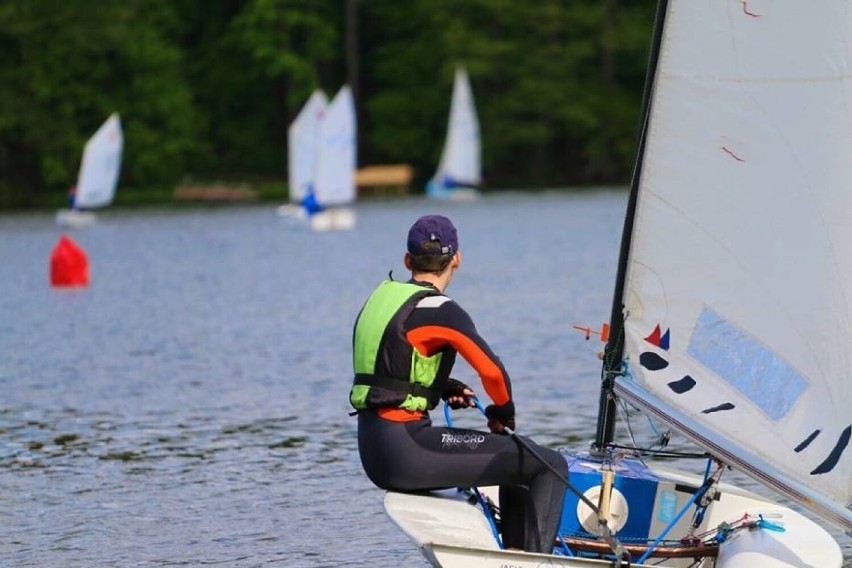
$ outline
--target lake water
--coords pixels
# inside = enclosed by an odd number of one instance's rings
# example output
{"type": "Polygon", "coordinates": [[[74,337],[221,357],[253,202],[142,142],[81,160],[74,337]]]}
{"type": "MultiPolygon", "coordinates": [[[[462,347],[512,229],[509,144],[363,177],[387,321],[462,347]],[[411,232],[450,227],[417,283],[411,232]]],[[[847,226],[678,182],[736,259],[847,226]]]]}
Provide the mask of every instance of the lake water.
{"type": "MultiPolygon", "coordinates": [[[[458,227],[464,263],[448,292],[468,310],[513,377],[520,430],[545,444],[583,449],[594,434],[601,344],[571,329],[573,324],[598,325],[608,319],[626,194],[618,189],[579,193],[501,194],[470,203],[437,203],[418,198],[358,203],[359,225],[353,232],[315,234],[293,221],[277,217],[273,206],[101,212],[96,226],[67,233],[88,252],[92,284],[83,290],[59,290],[49,287],[49,256],[61,233],[49,214],[0,215],[0,532],[0,565],[17,567],[184,566],[429,566],[417,549],[383,514],[381,493],[361,473],[349,405],[351,326],[365,297],[391,269],[399,280],[407,277],[402,262],[407,228],[418,215],[437,212],[450,216],[458,227]]],[[[457,425],[484,426],[475,412],[453,413],[457,425]]],[[[471,370],[461,363],[454,375],[475,385],[471,370]]],[[[852,544],[838,534],[848,565],[852,567],[852,544]]],[[[650,440],[650,430],[637,423],[640,443],[650,440]]]]}

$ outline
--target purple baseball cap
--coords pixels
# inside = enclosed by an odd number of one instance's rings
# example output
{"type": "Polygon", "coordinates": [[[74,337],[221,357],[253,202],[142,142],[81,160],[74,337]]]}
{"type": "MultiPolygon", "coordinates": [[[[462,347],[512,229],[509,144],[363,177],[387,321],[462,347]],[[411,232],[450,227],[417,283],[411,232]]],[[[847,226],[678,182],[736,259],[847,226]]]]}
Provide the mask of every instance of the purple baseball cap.
{"type": "Polygon", "coordinates": [[[427,215],[419,218],[411,227],[408,234],[407,247],[410,254],[418,255],[425,254],[453,254],[458,251],[458,241],[457,230],[448,218],[440,215],[427,215]]]}

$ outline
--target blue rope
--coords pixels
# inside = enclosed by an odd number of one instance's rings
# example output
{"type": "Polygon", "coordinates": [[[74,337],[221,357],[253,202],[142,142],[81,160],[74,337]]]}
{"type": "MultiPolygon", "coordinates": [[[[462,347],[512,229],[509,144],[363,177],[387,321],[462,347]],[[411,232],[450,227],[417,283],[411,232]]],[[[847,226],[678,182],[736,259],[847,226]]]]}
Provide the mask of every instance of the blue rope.
{"type": "MultiPolygon", "coordinates": [[[[575,555],[561,535],[557,534],[557,537],[560,543],[560,551],[566,556],[573,557],[575,555]]],[[[472,400],[477,408],[478,408],[483,415],[487,417],[487,414],[485,409],[478,399],[479,398],[473,397],[472,400]]]]}
{"type": "Polygon", "coordinates": [[[659,544],[687,511],[698,499],[702,497],[709,488],[709,484],[703,484],[685,504],[679,512],[670,522],[665,528],[657,539],[650,545],[645,553],[641,556],[637,562],[639,564],[643,564],[659,544]]]}
{"type": "Polygon", "coordinates": [[[565,540],[562,536],[557,534],[557,538],[560,544],[560,550],[565,556],[572,557],[576,556],[570,548],[565,540]]]}
{"type": "MultiPolygon", "coordinates": [[[[496,522],[493,516],[489,505],[477,487],[473,487],[471,488],[475,495],[479,504],[482,509],[491,529],[493,535],[500,549],[504,549],[504,548],[496,522]]],[[[453,427],[449,404],[445,402],[443,410],[447,425],[451,428],[453,427]]],[[[476,399],[474,399],[478,407],[484,412],[484,410],[476,399]]]]}
{"type": "Polygon", "coordinates": [[[759,528],[771,530],[777,532],[784,532],[787,530],[779,524],[770,522],[763,518],[762,513],[757,521],[756,526],[759,528]]]}
{"type": "MultiPolygon", "coordinates": [[[[693,528],[697,528],[703,521],[707,508],[707,504],[703,505],[699,503],[696,507],[695,514],[693,520],[693,528]]],[[[703,480],[703,484],[706,483],[710,476],[711,468],[713,460],[708,458],[706,466],[703,480]]]]}

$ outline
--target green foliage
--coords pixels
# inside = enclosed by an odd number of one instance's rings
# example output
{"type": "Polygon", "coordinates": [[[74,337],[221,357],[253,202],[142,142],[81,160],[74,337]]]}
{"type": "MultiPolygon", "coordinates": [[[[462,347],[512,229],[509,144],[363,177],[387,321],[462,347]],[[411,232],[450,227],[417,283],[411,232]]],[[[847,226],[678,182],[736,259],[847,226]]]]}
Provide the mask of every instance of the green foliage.
{"type": "Polygon", "coordinates": [[[366,53],[373,63],[368,69],[375,93],[366,107],[371,153],[416,163],[419,169],[434,170],[443,143],[454,66],[464,64],[470,75],[481,123],[485,177],[493,185],[530,185],[625,180],[630,167],[652,17],[654,5],[633,3],[629,8],[612,1],[541,0],[532,4],[510,0],[421,0],[409,3],[404,11],[392,0],[372,0],[367,4],[371,50],[366,53]]]}
{"type": "Polygon", "coordinates": [[[198,24],[184,28],[184,42],[188,57],[187,74],[194,88],[197,108],[204,118],[203,140],[189,172],[197,177],[227,177],[253,175],[286,175],[286,130],[311,91],[320,85],[341,56],[339,32],[342,17],[337,0],[248,0],[241,2],[184,2],[181,14],[187,20],[198,24]]]}
{"type": "Polygon", "coordinates": [[[20,189],[17,201],[27,204],[46,191],[63,192],[74,183],[84,143],[113,111],[120,113],[126,137],[121,183],[144,184],[177,178],[183,173],[187,148],[192,138],[194,127],[190,93],[180,74],[181,51],[164,33],[170,14],[161,1],[87,3],[82,1],[10,0],[0,6],[0,58],[3,62],[0,74],[0,152],[12,159],[0,162],[1,177],[20,189]],[[31,167],[19,168],[21,162],[31,167]]]}
{"type": "Polygon", "coordinates": [[[334,12],[332,4],[319,2],[284,0],[254,0],[249,2],[240,14],[234,19],[232,27],[235,43],[250,56],[260,73],[269,80],[278,81],[284,80],[288,83],[287,106],[292,109],[298,109],[320,82],[319,71],[320,66],[335,59],[340,40],[337,30],[329,23],[334,21],[334,12]]]}
{"type": "Polygon", "coordinates": [[[62,195],[75,180],[84,143],[113,111],[120,113],[126,139],[120,185],[137,195],[165,193],[183,178],[208,179],[286,178],[286,129],[314,88],[321,87],[331,96],[350,79],[346,73],[358,68],[359,163],[411,162],[423,178],[434,172],[444,140],[454,68],[463,64],[470,74],[482,130],[485,177],[490,187],[625,182],[632,166],[654,4],[621,0],[407,0],[100,0],[5,0],[0,3],[0,207],[38,204],[62,195]],[[347,52],[347,27],[359,33],[355,52],[347,52]],[[358,19],[347,22],[347,7],[354,8],[358,19]]]}
{"type": "Polygon", "coordinates": [[[369,47],[364,50],[363,67],[367,82],[364,86],[373,94],[365,100],[361,132],[366,134],[366,141],[361,142],[361,151],[368,162],[411,162],[419,169],[436,166],[444,134],[451,90],[453,67],[445,52],[445,46],[439,37],[440,28],[429,0],[409,2],[405,10],[400,10],[397,0],[371,0],[362,7],[363,39],[369,47]]]}

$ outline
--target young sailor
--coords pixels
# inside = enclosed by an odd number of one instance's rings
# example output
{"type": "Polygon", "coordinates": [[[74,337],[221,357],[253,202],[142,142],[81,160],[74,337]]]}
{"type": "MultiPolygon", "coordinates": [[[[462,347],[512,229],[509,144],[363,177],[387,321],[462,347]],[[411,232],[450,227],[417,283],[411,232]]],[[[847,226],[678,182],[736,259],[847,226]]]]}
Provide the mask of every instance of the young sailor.
{"type": "MultiPolygon", "coordinates": [[[[420,217],[410,228],[404,262],[412,277],[408,282],[384,280],[365,302],[355,323],[353,339],[354,382],[349,400],[358,413],[358,451],[366,474],[374,484],[383,489],[406,492],[444,488],[498,485],[504,547],[551,553],[561,516],[565,485],[503,430],[515,427],[515,410],[510,380],[501,361],[477,331],[469,315],[461,306],[444,294],[462,260],[456,229],[450,220],[437,214],[420,217]],[[443,398],[454,408],[473,406],[474,390],[449,376],[459,353],[479,375],[486,394],[494,402],[486,408],[489,432],[433,425],[429,413],[443,398]]],[[[567,477],[567,462],[559,453],[524,439],[537,453],[567,477]]]]}

